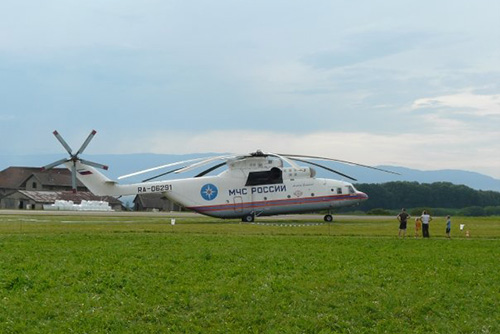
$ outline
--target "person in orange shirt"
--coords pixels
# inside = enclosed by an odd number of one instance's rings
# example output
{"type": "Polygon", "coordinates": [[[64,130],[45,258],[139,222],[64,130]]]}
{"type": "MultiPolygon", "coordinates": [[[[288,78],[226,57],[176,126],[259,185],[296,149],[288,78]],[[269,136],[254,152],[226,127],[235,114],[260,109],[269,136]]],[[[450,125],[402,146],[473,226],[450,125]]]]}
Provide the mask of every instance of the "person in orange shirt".
{"type": "Polygon", "coordinates": [[[417,217],[416,219],[415,217],[415,238],[417,238],[421,236],[421,234],[422,222],[421,217],[417,217]]]}

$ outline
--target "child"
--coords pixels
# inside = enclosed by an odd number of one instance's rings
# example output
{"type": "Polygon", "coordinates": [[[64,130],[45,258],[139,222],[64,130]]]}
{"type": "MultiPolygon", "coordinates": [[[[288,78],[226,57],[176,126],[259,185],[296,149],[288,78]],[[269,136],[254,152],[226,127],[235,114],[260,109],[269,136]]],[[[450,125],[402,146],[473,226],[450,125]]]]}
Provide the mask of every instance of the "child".
{"type": "Polygon", "coordinates": [[[446,229],[446,234],[448,238],[451,238],[450,234],[451,228],[451,219],[450,215],[447,215],[446,220],[447,218],[446,229]]]}
{"type": "Polygon", "coordinates": [[[415,217],[415,238],[420,237],[420,233],[422,226],[422,222],[421,217],[417,217],[416,219],[415,217]]]}

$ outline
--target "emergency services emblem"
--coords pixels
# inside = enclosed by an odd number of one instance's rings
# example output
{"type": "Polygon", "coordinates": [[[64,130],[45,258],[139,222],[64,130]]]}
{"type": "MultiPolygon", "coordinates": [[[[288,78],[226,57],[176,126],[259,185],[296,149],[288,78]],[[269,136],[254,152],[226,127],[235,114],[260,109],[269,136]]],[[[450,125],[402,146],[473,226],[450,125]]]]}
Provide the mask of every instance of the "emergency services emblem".
{"type": "Polygon", "coordinates": [[[216,186],[212,184],[207,184],[202,187],[200,193],[204,200],[210,201],[216,198],[218,194],[218,190],[216,186]]]}

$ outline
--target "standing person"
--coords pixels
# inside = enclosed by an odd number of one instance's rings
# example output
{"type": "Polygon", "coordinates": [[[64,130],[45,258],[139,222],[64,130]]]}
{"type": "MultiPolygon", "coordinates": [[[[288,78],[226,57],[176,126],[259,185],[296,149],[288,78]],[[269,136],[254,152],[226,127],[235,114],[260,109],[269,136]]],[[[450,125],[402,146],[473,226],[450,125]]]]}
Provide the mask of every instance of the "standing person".
{"type": "Polygon", "coordinates": [[[403,239],[406,235],[407,223],[407,221],[410,217],[411,216],[407,213],[405,208],[402,208],[401,212],[398,214],[397,218],[400,223],[398,237],[402,237],[400,236],[403,235],[403,239]]]}
{"type": "Polygon", "coordinates": [[[446,234],[448,238],[451,238],[450,232],[451,230],[451,219],[450,215],[447,215],[446,220],[447,218],[446,227],[446,234]]]}
{"type": "Polygon", "coordinates": [[[432,217],[428,214],[426,210],[424,210],[421,217],[422,223],[422,228],[423,236],[424,238],[428,238],[430,237],[429,232],[429,224],[432,219],[432,217]]]}
{"type": "Polygon", "coordinates": [[[422,225],[422,221],[421,217],[416,217],[415,220],[415,238],[416,238],[420,237],[421,233],[422,225]]]}

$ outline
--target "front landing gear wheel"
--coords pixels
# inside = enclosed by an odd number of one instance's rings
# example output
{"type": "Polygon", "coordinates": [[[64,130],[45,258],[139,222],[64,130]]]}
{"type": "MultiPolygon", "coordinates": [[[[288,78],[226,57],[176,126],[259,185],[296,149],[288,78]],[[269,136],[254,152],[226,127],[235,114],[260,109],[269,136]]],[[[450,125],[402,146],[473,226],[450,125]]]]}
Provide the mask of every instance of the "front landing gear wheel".
{"type": "Polygon", "coordinates": [[[328,214],[324,216],[324,221],[327,222],[332,222],[333,220],[333,219],[332,215],[328,214]]]}
{"type": "Polygon", "coordinates": [[[248,215],[247,215],[243,217],[242,216],[242,220],[243,222],[247,222],[249,223],[254,221],[254,215],[250,214],[248,215]]]}

